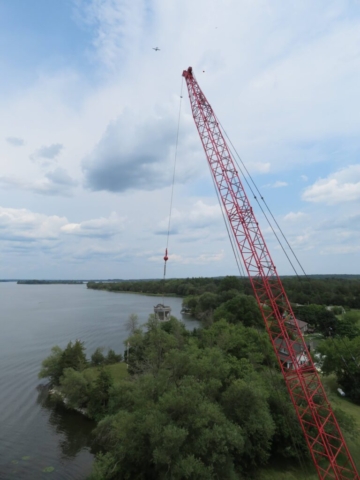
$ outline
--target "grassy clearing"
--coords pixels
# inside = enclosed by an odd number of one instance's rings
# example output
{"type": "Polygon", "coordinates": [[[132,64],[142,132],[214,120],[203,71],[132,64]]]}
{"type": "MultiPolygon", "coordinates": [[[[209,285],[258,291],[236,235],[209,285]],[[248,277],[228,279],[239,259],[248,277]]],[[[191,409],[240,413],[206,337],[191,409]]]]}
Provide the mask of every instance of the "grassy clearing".
{"type": "MultiPolygon", "coordinates": [[[[121,362],[112,365],[108,365],[104,367],[107,372],[112,376],[115,386],[121,383],[121,381],[128,377],[127,365],[125,362],[121,362]]],[[[90,367],[84,370],[84,374],[93,382],[95,381],[98,375],[99,371],[99,367],[90,367]]]]}
{"type": "MultiPolygon", "coordinates": [[[[146,296],[157,297],[172,297],[183,298],[183,295],[179,295],[175,293],[157,293],[137,292],[131,291],[113,290],[109,287],[110,288],[105,288],[97,289],[99,288],[94,288],[94,290],[103,291],[107,291],[111,293],[116,293],[129,294],[146,296]]],[[[92,286],[87,288],[92,289],[92,286]]]]}
{"type": "MultiPolygon", "coordinates": [[[[358,319],[357,324],[359,328],[360,326],[360,309],[351,309],[347,311],[346,312],[346,313],[350,313],[350,312],[357,315],[358,319]]],[[[344,314],[338,314],[340,315],[335,315],[337,319],[342,320],[344,316],[344,314]]]]}
{"type": "Polygon", "coordinates": [[[124,361],[119,363],[115,364],[105,367],[106,369],[111,375],[113,379],[114,383],[115,386],[122,382],[122,380],[126,379],[128,376],[127,365],[124,361]]]}
{"type": "Polygon", "coordinates": [[[260,471],[257,480],[318,480],[318,476],[313,466],[309,466],[307,471],[303,470],[299,467],[293,466],[283,466],[279,465],[278,467],[274,466],[260,471]]]}
{"type": "Polygon", "coordinates": [[[322,378],[322,380],[328,393],[328,396],[332,406],[335,408],[340,408],[346,413],[350,415],[354,418],[354,431],[358,433],[359,438],[356,442],[343,432],[349,449],[357,468],[360,472],[360,406],[356,405],[344,397],[340,397],[336,390],[338,386],[335,375],[330,375],[330,376],[322,378]]]}
{"type": "Polygon", "coordinates": [[[360,329],[360,309],[353,309],[350,311],[355,312],[356,312],[358,316],[358,320],[357,325],[360,329]]]}
{"type": "MultiPolygon", "coordinates": [[[[282,463],[271,465],[267,468],[260,471],[257,480],[318,480],[318,477],[313,466],[309,465],[307,466],[308,472],[298,466],[284,462],[282,463]]],[[[339,396],[336,389],[338,388],[336,377],[332,375],[327,377],[323,377],[322,381],[327,391],[329,399],[333,408],[340,408],[345,412],[354,418],[354,430],[358,432],[360,438],[360,406],[356,405],[345,398],[339,396]]],[[[346,434],[344,434],[347,444],[359,472],[360,470],[360,440],[356,442],[346,434]]]]}

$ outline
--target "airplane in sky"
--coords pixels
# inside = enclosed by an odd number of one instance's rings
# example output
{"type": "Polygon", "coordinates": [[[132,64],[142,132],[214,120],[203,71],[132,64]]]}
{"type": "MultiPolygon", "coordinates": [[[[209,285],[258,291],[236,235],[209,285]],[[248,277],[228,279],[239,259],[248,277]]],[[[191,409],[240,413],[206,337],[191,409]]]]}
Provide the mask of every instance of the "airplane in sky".
{"type": "Polygon", "coordinates": [[[160,48],[157,47],[153,47],[153,50],[158,51],[160,51],[160,48]]]}

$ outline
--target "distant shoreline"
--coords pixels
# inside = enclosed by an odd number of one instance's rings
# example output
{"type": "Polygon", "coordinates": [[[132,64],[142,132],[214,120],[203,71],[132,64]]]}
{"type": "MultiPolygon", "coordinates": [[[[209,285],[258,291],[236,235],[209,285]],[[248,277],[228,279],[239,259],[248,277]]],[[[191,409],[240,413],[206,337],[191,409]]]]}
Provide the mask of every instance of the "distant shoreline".
{"type": "Polygon", "coordinates": [[[79,280],[19,280],[18,279],[17,284],[28,285],[33,285],[62,284],[73,284],[77,285],[86,283],[85,281],[79,280]]]}
{"type": "Polygon", "coordinates": [[[159,297],[166,297],[183,298],[183,296],[178,295],[174,293],[175,294],[167,293],[163,294],[159,293],[148,293],[144,292],[124,291],[116,291],[108,289],[99,289],[88,287],[89,289],[94,290],[101,291],[105,291],[111,293],[115,293],[130,294],[146,296],[159,297]]]}

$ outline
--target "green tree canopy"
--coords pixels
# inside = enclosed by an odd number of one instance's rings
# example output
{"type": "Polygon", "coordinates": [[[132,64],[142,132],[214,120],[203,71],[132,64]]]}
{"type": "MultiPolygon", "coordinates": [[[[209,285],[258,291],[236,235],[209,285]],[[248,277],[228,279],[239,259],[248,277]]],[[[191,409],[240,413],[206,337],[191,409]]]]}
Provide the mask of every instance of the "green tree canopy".
{"type": "Polygon", "coordinates": [[[52,347],[50,356],[49,356],[42,361],[42,367],[38,375],[40,379],[41,378],[48,378],[51,384],[57,385],[63,372],[62,365],[61,366],[62,361],[63,351],[59,346],[52,347]]]}
{"type": "MultiPolygon", "coordinates": [[[[267,462],[276,442],[277,454],[291,455],[289,440],[295,432],[299,432],[299,441],[305,443],[294,414],[294,422],[289,429],[283,423],[281,415],[284,411],[270,385],[269,380],[264,377],[264,362],[275,363],[270,343],[265,334],[240,324],[230,324],[223,320],[214,323],[211,327],[189,334],[179,322],[172,318],[169,322],[161,323],[151,316],[144,331],[138,331],[130,337],[129,372],[133,374],[132,380],[126,380],[119,386],[110,388],[107,409],[108,414],[99,424],[96,435],[108,453],[97,458],[92,478],[105,480],[134,478],[159,479],[208,479],[225,478],[229,479],[250,478],[249,473],[267,462]]],[[[286,394],[284,384],[279,382],[277,390],[286,394]]]]}
{"type": "Polygon", "coordinates": [[[227,301],[217,308],[214,313],[214,319],[215,321],[223,319],[230,323],[236,323],[240,322],[249,327],[254,326],[263,327],[263,322],[259,308],[254,298],[250,296],[240,294],[227,301]]]}
{"type": "Polygon", "coordinates": [[[60,380],[61,390],[62,393],[66,399],[67,405],[71,408],[82,408],[86,407],[90,397],[90,392],[91,380],[87,377],[85,372],[81,372],[77,371],[72,368],[66,368],[60,380]]]}
{"type": "Polygon", "coordinates": [[[103,349],[104,350],[102,347],[98,347],[95,351],[91,356],[91,365],[93,366],[97,366],[104,365],[105,361],[105,357],[103,353],[103,349]]]}
{"type": "Polygon", "coordinates": [[[323,357],[322,371],[327,375],[335,372],[339,384],[346,394],[350,398],[356,403],[360,405],[360,336],[351,339],[347,338],[330,338],[321,342],[316,349],[323,357]]]}
{"type": "Polygon", "coordinates": [[[122,361],[123,359],[123,358],[122,354],[116,354],[114,350],[113,349],[109,349],[108,353],[105,359],[105,363],[108,365],[114,364],[122,361]]]}
{"type": "Polygon", "coordinates": [[[69,342],[62,354],[61,361],[61,366],[62,372],[66,368],[72,368],[75,370],[80,371],[84,369],[87,365],[87,361],[85,351],[84,343],[79,340],[76,340],[75,343],[69,342]]]}

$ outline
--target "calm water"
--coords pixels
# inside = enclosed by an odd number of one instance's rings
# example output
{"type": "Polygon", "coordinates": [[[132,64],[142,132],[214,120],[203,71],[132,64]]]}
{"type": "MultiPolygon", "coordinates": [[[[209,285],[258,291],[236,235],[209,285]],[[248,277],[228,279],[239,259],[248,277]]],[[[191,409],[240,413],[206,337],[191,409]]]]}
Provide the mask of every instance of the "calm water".
{"type": "MultiPolygon", "coordinates": [[[[50,354],[51,347],[56,344],[63,348],[70,340],[80,339],[84,341],[89,357],[98,346],[112,348],[117,352],[124,352],[123,342],[128,335],[124,325],[131,313],[136,313],[141,323],[145,323],[154,306],[161,299],[140,295],[111,293],[102,291],[88,290],[85,285],[18,285],[14,283],[0,283],[0,479],[39,480],[48,478],[59,479],[84,479],[90,472],[94,454],[91,434],[94,424],[80,415],[61,409],[56,409],[47,402],[37,376],[42,359],[50,354]],[[53,473],[42,472],[45,467],[54,467],[53,473]]],[[[165,303],[171,306],[173,315],[183,320],[191,330],[199,324],[180,315],[182,300],[178,298],[167,298],[165,303]]]]}

